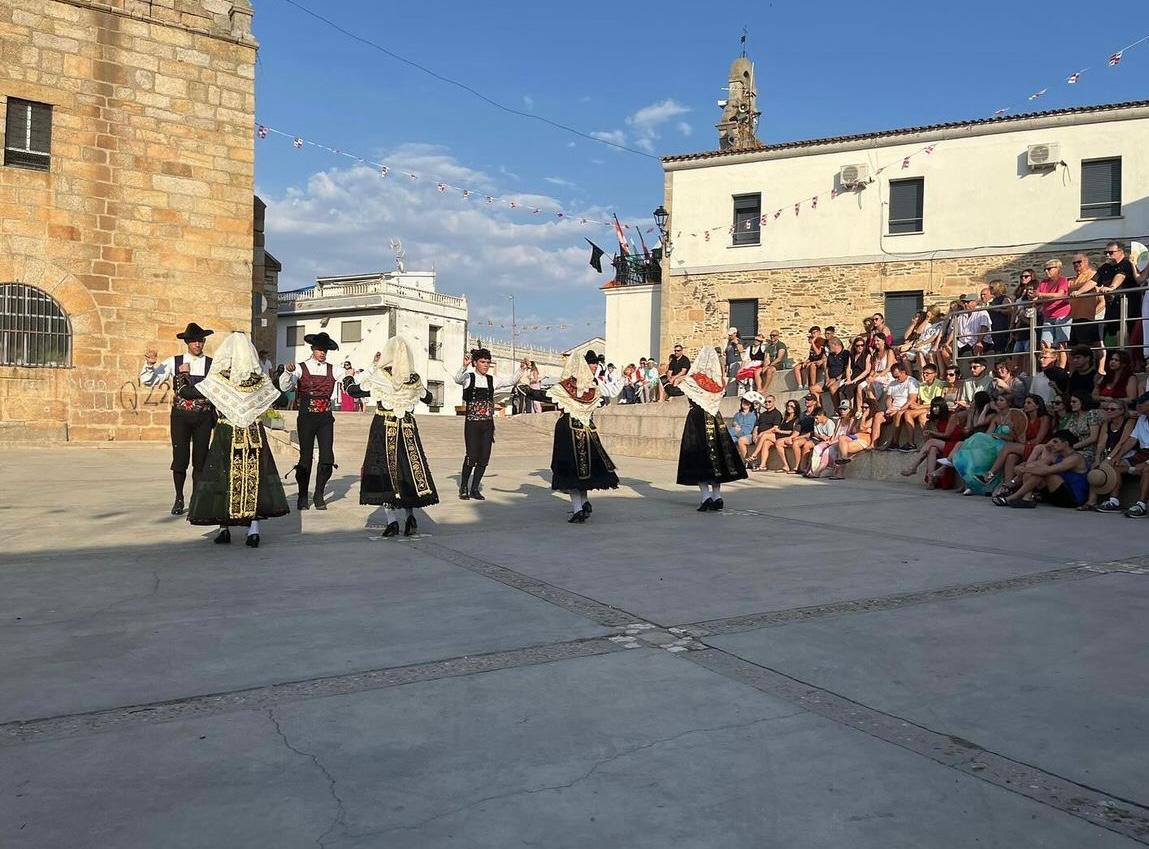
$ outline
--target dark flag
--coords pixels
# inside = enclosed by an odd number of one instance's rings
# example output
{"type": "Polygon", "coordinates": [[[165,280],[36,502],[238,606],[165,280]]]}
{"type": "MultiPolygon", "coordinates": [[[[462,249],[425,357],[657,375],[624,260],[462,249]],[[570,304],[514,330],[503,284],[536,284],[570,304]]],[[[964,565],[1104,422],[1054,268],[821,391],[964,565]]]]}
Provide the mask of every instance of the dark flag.
{"type": "Polygon", "coordinates": [[[601,260],[604,255],[604,250],[599,247],[588,239],[586,239],[592,248],[592,252],[589,263],[597,272],[602,273],[603,270],[601,260]]]}

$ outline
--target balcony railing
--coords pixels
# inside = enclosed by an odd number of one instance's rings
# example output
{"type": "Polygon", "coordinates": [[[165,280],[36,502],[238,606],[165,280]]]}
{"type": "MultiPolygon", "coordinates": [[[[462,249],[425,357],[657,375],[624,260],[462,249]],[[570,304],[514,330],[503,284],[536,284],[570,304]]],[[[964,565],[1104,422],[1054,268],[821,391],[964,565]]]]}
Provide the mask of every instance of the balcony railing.
{"type": "Polygon", "coordinates": [[[650,256],[638,255],[617,256],[613,262],[616,283],[624,286],[633,285],[656,284],[661,283],[661,251],[656,248],[650,256]]]}
{"type": "Polygon", "coordinates": [[[299,290],[280,292],[277,299],[279,304],[296,303],[302,304],[327,298],[382,294],[400,297],[462,309],[466,309],[467,305],[465,297],[432,292],[403,286],[387,281],[373,281],[363,283],[329,284],[299,290]]]}

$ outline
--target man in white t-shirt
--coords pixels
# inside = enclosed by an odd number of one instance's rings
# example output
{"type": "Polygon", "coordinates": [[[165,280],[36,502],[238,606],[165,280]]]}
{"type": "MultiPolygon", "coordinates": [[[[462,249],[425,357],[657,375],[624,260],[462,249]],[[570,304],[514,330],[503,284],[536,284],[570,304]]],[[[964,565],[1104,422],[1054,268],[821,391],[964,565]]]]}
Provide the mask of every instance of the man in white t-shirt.
{"type": "Polygon", "coordinates": [[[893,430],[886,444],[889,449],[904,452],[911,452],[916,450],[913,445],[913,424],[910,415],[919,402],[919,384],[908,372],[904,365],[899,362],[891,367],[891,381],[886,388],[885,397],[885,412],[887,421],[893,423],[893,430]],[[910,422],[908,434],[903,444],[901,433],[908,418],[910,422]]]}

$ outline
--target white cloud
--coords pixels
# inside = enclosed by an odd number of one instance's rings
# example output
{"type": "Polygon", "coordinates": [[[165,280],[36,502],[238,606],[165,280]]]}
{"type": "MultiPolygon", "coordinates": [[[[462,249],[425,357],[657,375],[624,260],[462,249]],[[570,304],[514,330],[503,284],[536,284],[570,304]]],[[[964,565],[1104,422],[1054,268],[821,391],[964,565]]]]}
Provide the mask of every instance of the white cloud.
{"type": "MultiPolygon", "coordinates": [[[[660,136],[660,129],[662,125],[690,112],[690,108],[680,104],[671,98],[641,108],[626,118],[626,124],[631,127],[635,146],[649,152],[654,152],[655,144],[660,136]]],[[[683,121],[678,124],[680,132],[683,126],[690,127],[683,121]]],[[[689,130],[683,133],[688,134],[689,130]]]]}
{"type": "MultiPolygon", "coordinates": [[[[408,269],[437,269],[440,291],[468,296],[473,317],[491,320],[508,312],[505,294],[516,294],[520,316],[537,316],[524,324],[540,326],[530,340],[562,347],[601,332],[602,296],[597,288],[609,278],[590,269],[584,235],[602,243],[600,228],[556,218],[561,203],[549,195],[506,192],[491,176],[467,167],[438,148],[408,145],[385,156],[393,171],[385,178],[372,168],[362,165],[313,173],[303,185],[292,186],[278,195],[260,192],[267,205],[267,247],[284,265],[280,284],[284,290],[312,284],[316,276],[380,271],[394,267],[388,240],[401,238],[407,253],[408,269]],[[456,191],[438,192],[435,185],[440,179],[454,186],[465,186],[479,193],[466,200],[456,191]],[[484,192],[517,202],[521,209],[489,205],[481,198],[484,192]],[[415,183],[395,172],[403,167],[421,175],[415,183]],[[568,324],[567,330],[542,330],[542,325],[568,324]]],[[[571,214],[606,221],[603,209],[570,210],[571,214]]]]}
{"type": "Polygon", "coordinates": [[[577,185],[573,182],[564,178],[552,176],[544,177],[545,181],[554,185],[573,188],[577,185]]]}
{"type": "Polygon", "coordinates": [[[685,121],[680,121],[677,125],[678,129],[683,136],[690,136],[693,130],[692,125],[685,121]]]}
{"type": "Polygon", "coordinates": [[[534,99],[529,95],[523,95],[522,100],[527,109],[533,110],[535,103],[534,99]]]}
{"type": "Polygon", "coordinates": [[[594,131],[590,133],[592,137],[618,145],[625,145],[626,141],[626,135],[624,131],[620,130],[612,130],[608,131],[594,131]]]}

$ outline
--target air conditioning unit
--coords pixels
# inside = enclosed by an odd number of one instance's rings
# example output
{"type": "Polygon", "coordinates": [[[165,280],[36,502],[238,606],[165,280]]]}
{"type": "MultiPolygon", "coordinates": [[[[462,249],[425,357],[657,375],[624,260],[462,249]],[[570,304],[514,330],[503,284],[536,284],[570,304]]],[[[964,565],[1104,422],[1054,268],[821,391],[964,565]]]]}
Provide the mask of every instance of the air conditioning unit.
{"type": "Polygon", "coordinates": [[[851,187],[863,184],[867,182],[869,178],[869,167],[865,164],[853,164],[840,167],[839,180],[843,187],[851,187]]]}
{"type": "Polygon", "coordinates": [[[1030,170],[1035,170],[1056,167],[1061,160],[1059,144],[1055,143],[1029,145],[1027,149],[1027,165],[1030,170]]]}

